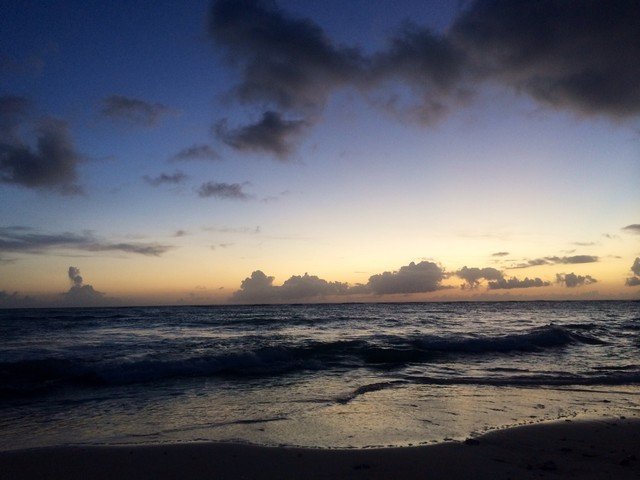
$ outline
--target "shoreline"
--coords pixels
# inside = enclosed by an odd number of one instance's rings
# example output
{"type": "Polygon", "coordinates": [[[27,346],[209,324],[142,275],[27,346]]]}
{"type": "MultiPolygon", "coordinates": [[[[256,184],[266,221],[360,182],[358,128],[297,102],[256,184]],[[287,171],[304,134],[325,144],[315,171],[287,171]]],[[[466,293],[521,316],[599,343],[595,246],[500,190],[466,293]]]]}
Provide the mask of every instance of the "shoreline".
{"type": "Polygon", "coordinates": [[[544,477],[594,479],[610,478],[621,479],[640,478],[640,419],[612,417],[601,419],[560,420],[496,430],[466,441],[406,447],[350,449],[331,449],[263,446],[227,443],[182,443],[147,445],[87,446],[44,447],[0,452],[0,479],[27,480],[41,478],[54,479],[160,479],[295,479],[398,479],[431,478],[454,479],[539,478],[544,477]]]}

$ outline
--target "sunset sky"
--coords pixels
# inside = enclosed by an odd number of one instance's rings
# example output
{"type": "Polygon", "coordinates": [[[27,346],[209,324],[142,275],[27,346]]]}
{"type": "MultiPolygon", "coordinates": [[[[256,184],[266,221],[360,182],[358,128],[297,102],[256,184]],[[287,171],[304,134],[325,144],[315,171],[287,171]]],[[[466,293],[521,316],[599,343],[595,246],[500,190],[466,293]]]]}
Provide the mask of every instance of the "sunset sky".
{"type": "Polygon", "coordinates": [[[640,292],[640,3],[636,1],[439,1],[413,0],[147,1],[24,1],[3,3],[0,26],[0,306],[51,306],[495,299],[639,299],[640,292]]]}

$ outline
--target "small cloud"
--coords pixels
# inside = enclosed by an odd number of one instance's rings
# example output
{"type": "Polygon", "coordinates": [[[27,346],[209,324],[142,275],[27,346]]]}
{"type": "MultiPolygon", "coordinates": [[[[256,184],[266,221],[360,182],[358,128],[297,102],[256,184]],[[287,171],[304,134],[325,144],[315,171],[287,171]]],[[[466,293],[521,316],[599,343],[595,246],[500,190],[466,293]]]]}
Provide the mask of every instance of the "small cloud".
{"type": "Polygon", "coordinates": [[[171,160],[176,161],[206,160],[220,160],[220,156],[211,146],[204,144],[199,144],[184,149],[171,157],[171,160]]]}
{"type": "Polygon", "coordinates": [[[595,242],[573,242],[572,245],[581,246],[581,247],[594,246],[599,245],[599,243],[595,242]]]}
{"type": "Polygon", "coordinates": [[[492,267],[482,268],[473,267],[469,268],[465,266],[460,270],[454,273],[455,275],[465,280],[466,284],[462,285],[464,289],[465,287],[472,288],[478,288],[480,279],[493,280],[500,280],[503,276],[500,271],[492,267]]]}
{"type": "Polygon", "coordinates": [[[640,234],[640,224],[631,224],[622,228],[622,230],[628,233],[640,234]]]}
{"type": "Polygon", "coordinates": [[[542,287],[549,286],[551,282],[543,281],[538,277],[531,279],[527,277],[521,280],[515,277],[512,277],[508,279],[504,278],[494,281],[488,282],[488,289],[492,290],[499,289],[516,289],[525,288],[542,287]]]}
{"type": "Polygon", "coordinates": [[[103,99],[102,115],[113,120],[122,121],[132,124],[147,127],[152,127],[157,125],[162,118],[174,113],[172,109],[165,105],[160,103],[151,103],[140,99],[118,95],[112,95],[103,99]]]}
{"type": "Polygon", "coordinates": [[[68,270],[68,276],[72,284],[72,285],[68,292],[62,294],[64,304],[70,306],[92,306],[103,302],[105,294],[94,289],[93,286],[84,284],[83,279],[80,275],[80,270],[76,267],[71,266],[68,270]]]}
{"type": "Polygon", "coordinates": [[[518,269],[527,268],[535,266],[563,264],[573,264],[594,263],[599,261],[599,256],[583,255],[575,255],[573,256],[563,256],[565,257],[552,256],[529,260],[524,263],[509,267],[509,269],[518,269]]]}
{"type": "Polygon", "coordinates": [[[491,254],[491,256],[496,257],[502,257],[507,256],[511,253],[504,251],[500,252],[496,252],[491,254]]]}
{"type": "Polygon", "coordinates": [[[640,277],[635,276],[633,277],[626,278],[625,285],[630,287],[639,286],[640,284],[640,277]]]}
{"type": "Polygon", "coordinates": [[[224,199],[230,199],[245,200],[250,198],[250,196],[242,190],[243,186],[244,185],[236,183],[232,184],[224,183],[207,182],[202,184],[198,190],[198,195],[203,198],[208,198],[210,197],[224,199]]]}
{"type": "Polygon", "coordinates": [[[145,176],[142,177],[145,182],[152,186],[157,187],[164,184],[178,184],[183,182],[189,177],[182,172],[178,171],[172,174],[162,173],[158,176],[155,177],[145,176]]]}
{"type": "Polygon", "coordinates": [[[227,145],[239,151],[253,151],[271,153],[281,160],[286,160],[293,148],[293,142],[307,125],[305,120],[286,120],[282,118],[280,113],[272,111],[266,111],[258,122],[234,129],[229,129],[225,121],[221,121],[213,128],[217,138],[227,145]]]}
{"type": "Polygon", "coordinates": [[[577,275],[573,273],[567,274],[556,274],[556,283],[564,283],[566,287],[572,288],[580,286],[592,284],[597,282],[597,280],[589,275],[584,276],[580,275],[577,275]]]}
{"type": "Polygon", "coordinates": [[[173,236],[176,237],[182,237],[188,235],[188,232],[184,230],[180,229],[176,231],[173,236]]]}
{"type": "Polygon", "coordinates": [[[202,229],[206,231],[219,233],[246,234],[253,235],[261,233],[261,226],[249,227],[232,227],[224,226],[222,227],[205,227],[202,229]]]}

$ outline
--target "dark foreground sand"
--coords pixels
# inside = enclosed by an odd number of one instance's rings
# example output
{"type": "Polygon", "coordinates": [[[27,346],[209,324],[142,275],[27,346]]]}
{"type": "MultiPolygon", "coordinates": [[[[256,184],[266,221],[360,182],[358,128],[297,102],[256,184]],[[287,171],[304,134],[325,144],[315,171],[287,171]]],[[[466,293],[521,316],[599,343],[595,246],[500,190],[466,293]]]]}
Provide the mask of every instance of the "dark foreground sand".
{"type": "Polygon", "coordinates": [[[0,452],[0,479],[137,479],[303,479],[495,479],[566,478],[589,479],[640,479],[640,420],[608,419],[593,421],[566,421],[533,425],[492,432],[473,441],[418,447],[356,450],[331,450],[263,447],[229,444],[185,444],[146,446],[62,447],[0,452]]]}

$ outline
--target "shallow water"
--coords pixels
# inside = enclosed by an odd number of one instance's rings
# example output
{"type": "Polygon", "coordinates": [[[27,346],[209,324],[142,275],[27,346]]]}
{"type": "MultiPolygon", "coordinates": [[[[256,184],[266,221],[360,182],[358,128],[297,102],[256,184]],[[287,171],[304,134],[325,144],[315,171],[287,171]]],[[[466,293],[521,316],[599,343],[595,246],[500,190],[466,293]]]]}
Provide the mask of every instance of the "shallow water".
{"type": "Polygon", "coordinates": [[[501,303],[343,304],[338,305],[17,310],[0,310],[0,449],[75,443],[149,443],[187,441],[235,441],[320,447],[357,447],[416,444],[455,439],[499,427],[558,418],[610,415],[638,416],[640,406],[640,302],[517,302],[501,303]]]}

